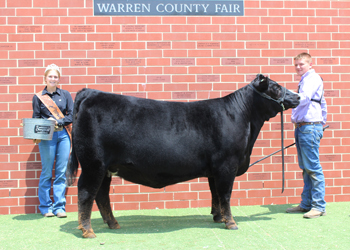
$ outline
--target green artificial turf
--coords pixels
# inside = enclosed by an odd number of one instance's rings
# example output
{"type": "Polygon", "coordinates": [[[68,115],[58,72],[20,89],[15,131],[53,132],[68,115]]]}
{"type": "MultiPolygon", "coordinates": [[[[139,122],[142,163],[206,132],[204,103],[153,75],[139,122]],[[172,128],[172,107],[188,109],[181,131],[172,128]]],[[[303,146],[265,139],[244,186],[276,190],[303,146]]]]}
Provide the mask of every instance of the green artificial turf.
{"type": "Polygon", "coordinates": [[[92,213],[92,226],[98,238],[83,240],[81,230],[77,229],[77,213],[68,213],[68,218],[45,218],[39,214],[17,215],[0,215],[0,249],[168,249],[294,249],[339,249],[350,250],[350,202],[327,203],[327,215],[316,219],[304,219],[301,214],[288,214],[284,211],[291,205],[246,206],[232,207],[232,212],[239,228],[238,230],[228,230],[221,224],[213,223],[209,208],[175,209],[159,210],[113,211],[122,228],[118,230],[112,230],[104,223],[98,211],[92,213]]]}

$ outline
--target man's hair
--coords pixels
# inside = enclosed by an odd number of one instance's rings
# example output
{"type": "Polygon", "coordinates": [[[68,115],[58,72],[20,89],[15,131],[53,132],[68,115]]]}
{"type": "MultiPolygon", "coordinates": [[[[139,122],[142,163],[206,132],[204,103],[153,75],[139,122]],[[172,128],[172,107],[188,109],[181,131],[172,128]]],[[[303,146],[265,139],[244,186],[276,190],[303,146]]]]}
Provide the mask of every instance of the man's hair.
{"type": "Polygon", "coordinates": [[[298,54],[295,58],[294,56],[294,60],[306,59],[309,64],[312,63],[312,59],[311,55],[305,52],[298,54]]]}

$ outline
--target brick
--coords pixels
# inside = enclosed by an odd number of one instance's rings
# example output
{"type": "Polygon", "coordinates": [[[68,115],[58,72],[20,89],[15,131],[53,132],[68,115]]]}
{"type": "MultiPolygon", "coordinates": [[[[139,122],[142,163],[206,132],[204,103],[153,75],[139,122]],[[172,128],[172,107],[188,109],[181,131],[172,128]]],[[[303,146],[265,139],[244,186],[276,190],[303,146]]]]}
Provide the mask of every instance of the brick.
{"type": "Polygon", "coordinates": [[[20,17],[29,16],[31,17],[36,16],[41,16],[41,9],[36,9],[30,8],[32,9],[28,9],[22,8],[24,9],[17,9],[16,12],[16,16],[22,16],[20,17]]]}
{"type": "Polygon", "coordinates": [[[98,84],[100,85],[93,84],[89,85],[91,84],[87,85],[87,88],[90,88],[102,91],[108,92],[112,92],[112,87],[114,87],[110,84],[98,84]]]}
{"type": "Polygon", "coordinates": [[[83,17],[60,17],[60,24],[69,24],[67,25],[74,24],[76,25],[81,24],[85,24],[85,18],[83,17]]]}
{"type": "Polygon", "coordinates": [[[174,75],[172,78],[172,82],[187,82],[185,83],[191,82],[195,82],[195,76],[193,75],[174,75]]]}
{"type": "MultiPolygon", "coordinates": [[[[259,17],[246,17],[238,16],[236,20],[237,20],[236,24],[260,24],[260,22],[259,17]]],[[[262,20],[264,18],[263,16],[262,20]]],[[[264,24],[263,22],[262,24],[264,24]]]]}
{"type": "Polygon", "coordinates": [[[165,201],[174,200],[174,193],[170,193],[166,192],[167,193],[153,193],[149,194],[149,201],[165,201]]]}
{"type": "MultiPolygon", "coordinates": [[[[209,33],[189,33],[188,36],[188,40],[193,40],[197,41],[204,40],[211,40],[211,34],[209,33]]],[[[228,40],[232,40],[234,39],[230,39],[228,40]]]]}
{"type": "Polygon", "coordinates": [[[187,23],[190,24],[210,24],[211,18],[206,16],[189,16],[191,17],[187,17],[187,23]]]}
{"type": "Polygon", "coordinates": [[[68,9],[68,15],[71,16],[93,16],[93,9],[91,8],[87,9],[83,9],[79,8],[77,9],[68,9]]]}
{"type": "Polygon", "coordinates": [[[10,51],[9,56],[10,59],[18,58],[19,59],[25,59],[34,58],[34,52],[32,51],[10,51]]]}
{"type": "Polygon", "coordinates": [[[164,209],[165,207],[165,203],[163,202],[140,202],[140,209],[164,209]]]}
{"type": "Polygon", "coordinates": [[[116,17],[112,17],[112,24],[136,24],[136,17],[132,16],[127,16],[123,17],[125,16],[119,17],[120,16],[116,17]]]}
{"type": "Polygon", "coordinates": [[[141,41],[158,41],[162,39],[162,34],[158,33],[148,33],[142,34],[144,33],[139,33],[138,36],[138,40],[141,41]]]}
{"type": "Polygon", "coordinates": [[[43,8],[44,7],[48,8],[53,7],[57,8],[58,6],[58,0],[53,0],[49,1],[43,0],[33,0],[33,7],[39,7],[43,8]]]}
{"type": "Polygon", "coordinates": [[[196,49],[198,50],[191,50],[188,52],[188,56],[191,57],[210,57],[212,52],[210,51],[212,50],[202,50],[196,49]]]}
{"type": "Polygon", "coordinates": [[[163,36],[163,40],[166,41],[176,41],[187,40],[187,34],[185,33],[164,33],[163,36]]]}
{"type": "MultiPolygon", "coordinates": [[[[145,42],[122,42],[121,45],[121,49],[145,49],[145,42]]],[[[112,39],[115,40],[115,38],[112,39]]]]}
{"type": "Polygon", "coordinates": [[[189,201],[166,201],[165,204],[165,208],[167,209],[184,208],[188,208],[189,206],[189,201]]]}
{"type": "Polygon", "coordinates": [[[261,24],[266,24],[275,25],[279,24],[277,25],[282,25],[284,24],[283,17],[262,17],[261,20],[261,24]]]}
{"type": "Polygon", "coordinates": [[[120,31],[120,26],[118,25],[96,25],[96,32],[99,33],[119,33],[120,31]]]}
{"type": "Polygon", "coordinates": [[[73,1],[69,0],[60,0],[59,2],[59,6],[60,8],[64,7],[77,8],[84,8],[84,2],[86,1],[82,0],[77,0],[73,1]]]}
{"type": "Polygon", "coordinates": [[[60,9],[54,8],[56,9],[44,9],[42,10],[43,12],[42,16],[67,16],[68,14],[68,9],[58,8],[60,9]]]}
{"type": "Polygon", "coordinates": [[[172,44],[172,48],[175,49],[195,49],[196,47],[196,43],[194,42],[173,42],[172,44]]]}
{"type": "MultiPolygon", "coordinates": [[[[236,37],[238,39],[237,40],[241,40],[243,35],[245,34],[238,33],[237,37],[236,35],[235,33],[214,33],[213,36],[213,40],[221,41],[232,40],[236,40],[236,37]]],[[[252,40],[254,35],[256,39],[259,34],[252,33],[248,33],[246,36],[251,38],[252,40]]],[[[249,40],[248,38],[247,40],[249,40]]]]}
{"type": "Polygon", "coordinates": [[[58,25],[59,23],[59,17],[34,17],[34,24],[36,25],[40,24],[47,25],[58,25]]]}
{"type": "Polygon", "coordinates": [[[34,36],[31,34],[9,34],[9,42],[33,42],[34,36]]]}
{"type": "Polygon", "coordinates": [[[164,91],[187,91],[188,89],[188,84],[165,84],[164,87],[164,91]]]}
{"type": "Polygon", "coordinates": [[[220,59],[218,58],[197,58],[197,65],[220,65],[220,59]]]}
{"type": "MultiPolygon", "coordinates": [[[[269,25],[249,25],[245,26],[245,32],[249,33],[254,32],[268,32],[269,30],[269,25]]],[[[234,32],[236,31],[232,31],[230,32],[234,32]]]]}
{"type": "MultiPolygon", "coordinates": [[[[7,33],[5,34],[10,33],[16,33],[16,26],[14,25],[11,26],[9,25],[5,26],[0,26],[0,33],[7,33]]],[[[9,44],[6,45],[9,46],[9,44]]],[[[4,46],[3,44],[2,46],[4,46]]]]}
{"type": "Polygon", "coordinates": [[[343,24],[348,25],[350,22],[350,18],[348,17],[344,18],[346,17],[334,17],[330,18],[332,19],[332,24],[336,25],[337,24],[343,24]]]}
{"type": "MultiPolygon", "coordinates": [[[[212,25],[195,25],[197,26],[192,25],[189,27],[193,27],[192,33],[194,31],[194,27],[195,27],[195,31],[198,32],[208,32],[206,33],[215,32],[219,32],[220,30],[220,26],[218,25],[214,25],[210,24],[212,25]]],[[[192,31],[187,31],[190,32],[192,31]]]]}
{"type": "Polygon", "coordinates": [[[170,32],[171,30],[171,26],[169,25],[162,25],[158,24],[156,25],[147,25],[147,32],[151,32],[149,33],[156,32],[170,32]]]}
{"type": "Polygon", "coordinates": [[[164,73],[167,74],[186,74],[187,72],[187,67],[179,67],[171,66],[173,67],[168,67],[164,68],[164,73]]]}
{"type": "Polygon", "coordinates": [[[99,50],[95,50],[93,51],[87,51],[87,58],[112,58],[112,54],[111,51],[107,50],[97,51],[99,50]]]}
{"type": "Polygon", "coordinates": [[[32,0],[23,0],[19,1],[10,1],[7,3],[7,7],[9,8],[18,7],[24,8],[22,7],[32,7],[32,0]]]}
{"type": "Polygon", "coordinates": [[[263,203],[263,198],[250,198],[248,199],[240,199],[240,205],[242,206],[246,206],[250,205],[248,206],[257,205],[262,205],[263,203]]]}
{"type": "Polygon", "coordinates": [[[254,16],[252,17],[259,16],[267,16],[268,14],[268,10],[266,9],[246,9],[244,13],[244,16],[254,16]]]}
{"type": "Polygon", "coordinates": [[[111,24],[111,20],[110,17],[106,16],[95,16],[91,17],[86,17],[86,24],[95,24],[93,25],[100,24],[107,24],[107,25],[111,24]]]}
{"type": "Polygon", "coordinates": [[[283,7],[283,2],[281,1],[262,1],[261,3],[261,7],[264,8],[283,8],[284,6],[283,7]]]}
{"type": "MultiPolygon", "coordinates": [[[[92,42],[70,42],[69,45],[70,45],[70,49],[73,50],[93,50],[94,48],[94,43],[92,42]]],[[[62,48],[64,50],[65,48],[66,47],[62,48]]],[[[98,47],[97,43],[96,46],[98,47]]],[[[68,43],[67,44],[68,46],[68,43]]],[[[67,49],[68,51],[68,48],[67,49]]]]}
{"type": "Polygon", "coordinates": [[[198,198],[198,192],[186,192],[184,193],[175,193],[174,196],[174,200],[197,200],[198,198]]]}

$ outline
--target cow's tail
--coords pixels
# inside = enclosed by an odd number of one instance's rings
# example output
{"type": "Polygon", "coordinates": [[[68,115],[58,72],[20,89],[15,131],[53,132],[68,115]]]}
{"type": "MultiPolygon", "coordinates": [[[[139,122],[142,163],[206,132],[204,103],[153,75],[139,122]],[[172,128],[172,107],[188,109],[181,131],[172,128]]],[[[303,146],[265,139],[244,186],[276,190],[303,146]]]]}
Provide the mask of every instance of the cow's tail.
{"type": "Polygon", "coordinates": [[[79,109],[81,102],[90,94],[89,90],[84,88],[85,89],[83,89],[77,93],[74,104],[73,115],[73,123],[71,147],[71,152],[68,163],[66,173],[67,185],[70,186],[74,183],[74,180],[77,174],[79,163],[78,159],[76,155],[74,144],[74,126],[79,109]]]}
{"type": "Polygon", "coordinates": [[[75,153],[74,146],[72,142],[72,149],[68,163],[68,164],[66,172],[67,185],[70,186],[74,183],[74,180],[76,176],[78,169],[79,163],[75,153]]]}

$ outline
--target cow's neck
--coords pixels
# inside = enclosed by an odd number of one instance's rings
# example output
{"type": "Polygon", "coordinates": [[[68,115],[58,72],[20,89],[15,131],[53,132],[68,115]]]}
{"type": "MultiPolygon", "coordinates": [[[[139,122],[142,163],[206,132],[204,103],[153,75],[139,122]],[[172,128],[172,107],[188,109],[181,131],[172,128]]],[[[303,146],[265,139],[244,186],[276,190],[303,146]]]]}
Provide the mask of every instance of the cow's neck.
{"type": "Polygon", "coordinates": [[[248,147],[249,153],[250,154],[255,143],[257,139],[263,125],[267,121],[278,114],[278,111],[274,110],[275,106],[276,105],[269,100],[262,100],[266,103],[263,103],[267,105],[271,104],[271,106],[269,107],[264,106],[260,103],[258,104],[254,102],[254,91],[246,86],[245,91],[243,92],[246,98],[245,99],[244,104],[246,108],[245,112],[249,113],[248,117],[250,130],[250,135],[248,147]]]}

